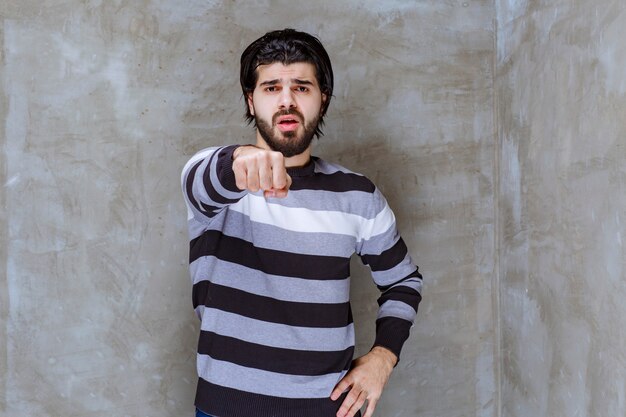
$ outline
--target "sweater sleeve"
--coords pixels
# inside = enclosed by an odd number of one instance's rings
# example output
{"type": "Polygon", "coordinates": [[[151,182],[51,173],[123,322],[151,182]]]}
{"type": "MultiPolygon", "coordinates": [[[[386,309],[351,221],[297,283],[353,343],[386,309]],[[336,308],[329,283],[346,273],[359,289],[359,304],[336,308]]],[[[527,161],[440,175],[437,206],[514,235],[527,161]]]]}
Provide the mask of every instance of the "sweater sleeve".
{"type": "Polygon", "coordinates": [[[381,293],[378,302],[379,308],[376,323],[376,338],[373,346],[381,346],[390,350],[399,358],[402,347],[409,336],[409,332],[414,322],[421,299],[422,283],[422,277],[413,261],[403,240],[397,231],[395,217],[381,193],[376,189],[373,195],[375,201],[371,204],[374,210],[369,229],[362,237],[357,247],[357,252],[364,264],[370,267],[373,279],[381,293]]]}
{"type": "Polygon", "coordinates": [[[195,218],[200,221],[206,223],[224,208],[239,201],[248,192],[237,189],[234,173],[232,167],[232,154],[239,145],[232,145],[223,147],[210,148],[200,151],[189,160],[183,169],[181,179],[183,192],[188,211],[188,219],[195,218]]]}

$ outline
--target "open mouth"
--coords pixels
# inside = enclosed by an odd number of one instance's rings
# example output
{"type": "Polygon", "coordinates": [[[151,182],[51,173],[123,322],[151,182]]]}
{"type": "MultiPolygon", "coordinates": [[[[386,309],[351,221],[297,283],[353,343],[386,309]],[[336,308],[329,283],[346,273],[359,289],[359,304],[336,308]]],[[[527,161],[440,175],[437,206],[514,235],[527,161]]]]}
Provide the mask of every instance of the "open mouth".
{"type": "Polygon", "coordinates": [[[300,124],[299,120],[295,117],[291,116],[284,116],[280,117],[276,124],[278,128],[282,131],[291,131],[297,129],[298,125],[300,124]]]}

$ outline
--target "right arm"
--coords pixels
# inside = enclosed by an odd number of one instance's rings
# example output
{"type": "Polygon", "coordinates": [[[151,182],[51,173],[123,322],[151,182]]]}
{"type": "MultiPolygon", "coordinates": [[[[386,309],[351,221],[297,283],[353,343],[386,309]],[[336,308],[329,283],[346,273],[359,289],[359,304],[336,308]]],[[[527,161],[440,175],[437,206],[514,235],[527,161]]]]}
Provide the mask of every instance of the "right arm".
{"type": "Polygon", "coordinates": [[[286,197],[291,180],[286,172],[283,155],[278,152],[269,151],[252,146],[241,146],[233,145],[223,147],[206,149],[193,156],[184,167],[181,178],[183,191],[189,214],[189,218],[194,217],[209,220],[227,206],[236,203],[248,193],[263,190],[266,197],[286,197]]]}
{"type": "Polygon", "coordinates": [[[199,152],[186,163],[181,176],[183,193],[188,209],[188,218],[195,218],[206,221],[213,217],[229,204],[233,204],[245,196],[248,191],[237,189],[235,175],[232,169],[232,155],[237,146],[225,146],[227,147],[209,148],[199,152]]]}

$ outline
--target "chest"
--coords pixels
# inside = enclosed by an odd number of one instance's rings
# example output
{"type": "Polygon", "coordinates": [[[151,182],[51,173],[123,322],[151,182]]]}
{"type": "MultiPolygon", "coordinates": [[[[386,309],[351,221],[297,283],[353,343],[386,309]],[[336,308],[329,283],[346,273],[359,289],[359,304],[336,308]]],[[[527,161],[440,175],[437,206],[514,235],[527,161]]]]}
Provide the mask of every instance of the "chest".
{"type": "Polygon", "coordinates": [[[260,194],[249,194],[228,208],[227,216],[236,218],[241,227],[246,229],[247,238],[258,247],[270,247],[283,250],[322,255],[348,257],[354,253],[356,243],[367,223],[363,217],[350,213],[349,203],[338,199],[332,199],[324,195],[307,194],[292,192],[286,199],[266,199],[260,194]]]}

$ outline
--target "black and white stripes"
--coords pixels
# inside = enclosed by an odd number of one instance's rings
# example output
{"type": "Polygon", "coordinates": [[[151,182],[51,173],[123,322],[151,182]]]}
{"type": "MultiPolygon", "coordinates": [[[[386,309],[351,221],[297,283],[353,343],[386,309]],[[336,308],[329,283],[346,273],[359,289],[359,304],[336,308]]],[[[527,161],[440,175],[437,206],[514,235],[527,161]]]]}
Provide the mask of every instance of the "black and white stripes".
{"type": "Polygon", "coordinates": [[[376,344],[388,348],[398,355],[413,322],[421,296],[421,277],[396,229],[395,218],[384,198],[370,181],[339,166],[314,158],[306,167],[287,170],[294,181],[285,199],[265,199],[261,194],[237,190],[232,169],[232,156],[235,146],[202,150],[188,162],[183,170],[182,185],[187,205],[190,240],[190,269],[193,285],[193,305],[202,321],[197,364],[200,378],[195,405],[210,414],[238,417],[250,416],[313,417],[333,416],[342,402],[329,400],[332,389],[350,367],[354,349],[354,329],[349,301],[350,257],[356,252],[371,269],[374,280],[380,291],[376,344]]]}

